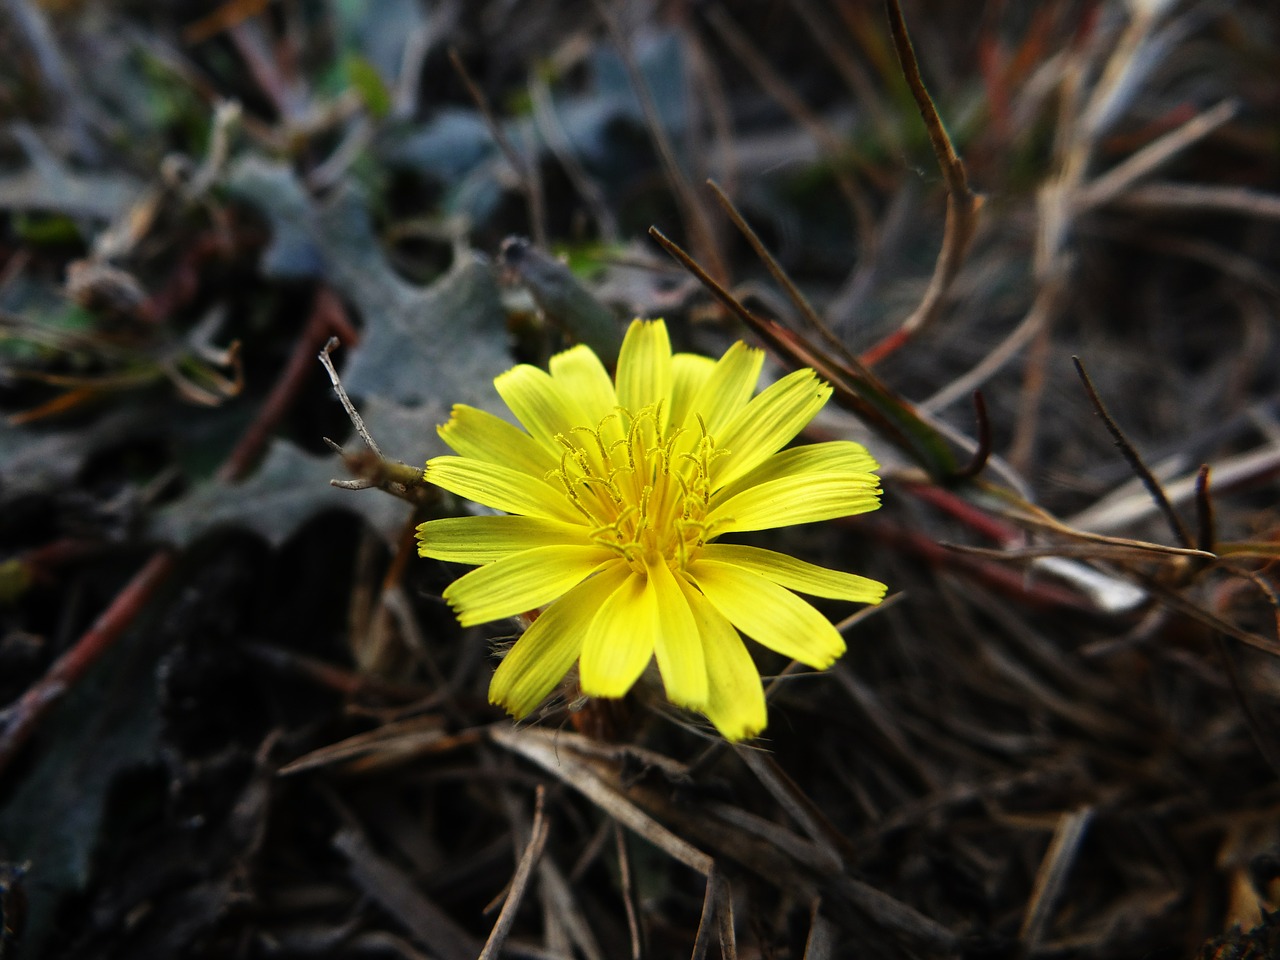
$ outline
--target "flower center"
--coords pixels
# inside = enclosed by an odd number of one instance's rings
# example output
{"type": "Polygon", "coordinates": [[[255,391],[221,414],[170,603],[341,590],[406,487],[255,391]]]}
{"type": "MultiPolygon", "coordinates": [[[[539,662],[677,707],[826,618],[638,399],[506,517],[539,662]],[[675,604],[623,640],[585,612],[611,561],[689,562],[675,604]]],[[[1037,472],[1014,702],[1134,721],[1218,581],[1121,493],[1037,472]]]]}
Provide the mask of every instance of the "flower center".
{"type": "Polygon", "coordinates": [[[712,535],[711,525],[705,522],[711,493],[710,470],[712,461],[721,454],[699,417],[699,436],[680,428],[663,429],[660,406],[652,404],[635,413],[621,407],[593,428],[581,427],[555,438],[564,448],[559,469],[549,476],[559,481],[571,503],[592,525],[591,540],[618,552],[639,574],[649,565],[662,561],[673,569],[682,569],[712,535]]]}

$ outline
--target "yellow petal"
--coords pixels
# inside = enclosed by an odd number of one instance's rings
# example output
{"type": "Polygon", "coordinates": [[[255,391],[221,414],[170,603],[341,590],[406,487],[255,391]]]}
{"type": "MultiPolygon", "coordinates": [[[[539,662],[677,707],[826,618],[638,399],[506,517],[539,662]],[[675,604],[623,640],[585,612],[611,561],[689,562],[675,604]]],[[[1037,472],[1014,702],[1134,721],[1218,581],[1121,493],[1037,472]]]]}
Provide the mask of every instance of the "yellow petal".
{"type": "Polygon", "coordinates": [[[803,445],[777,452],[746,474],[716,491],[712,499],[712,507],[751,486],[784,477],[815,476],[825,473],[838,474],[872,473],[879,466],[862,445],[849,441],[830,441],[821,443],[803,445]]]}
{"type": "Polygon", "coordinates": [[[812,419],[830,397],[831,387],[819,380],[813,370],[803,369],[794,372],[772,384],[738,411],[716,436],[718,448],[728,452],[713,463],[712,479],[715,486],[727,485],[752,470],[794,438],[812,419]]]}
{"type": "Polygon", "coordinates": [[[519,639],[498,667],[489,687],[489,702],[503,707],[517,719],[527,716],[561,680],[578,657],[591,620],[603,602],[632,571],[620,560],[615,566],[609,567],[575,587],[545,610],[519,639]]]}
{"type": "MultiPolygon", "coordinates": [[[[749,347],[741,342],[736,342],[722,357],[692,403],[691,413],[700,415],[709,432],[715,436],[751,399],[757,385],[764,358],[763,351],[749,347]]],[[[697,421],[691,417],[684,425],[692,430],[698,427],[697,421]]]]}
{"type": "Polygon", "coordinates": [[[883,598],[887,589],[884,584],[868,578],[811,564],[778,552],[752,546],[712,543],[703,546],[698,553],[700,558],[734,565],[762,576],[788,589],[811,595],[856,602],[879,603],[883,598]]]}
{"type": "Polygon", "coordinates": [[[661,403],[663,423],[669,415],[672,390],[672,352],[666,327],[662,320],[648,321],[634,320],[629,328],[620,351],[617,370],[617,392],[619,403],[635,414],[650,404],[661,403]]]}
{"type": "Polygon", "coordinates": [[[762,683],[756,666],[736,628],[694,587],[678,576],[677,581],[695,620],[702,642],[708,680],[708,700],[703,712],[727,740],[736,741],[758,735],[767,725],[767,713],[762,683]]]}
{"type": "Polygon", "coordinates": [[[565,494],[543,481],[534,479],[524,472],[507,466],[460,457],[440,456],[427,462],[424,479],[459,496],[505,512],[573,523],[581,521],[582,515],[575,510],[565,494]]]}
{"type": "Polygon", "coordinates": [[[454,610],[462,627],[471,626],[533,610],[558,598],[603,566],[620,559],[614,551],[592,545],[555,545],[536,548],[509,556],[473,570],[452,583],[443,593],[444,598],[454,610]]]}
{"type": "Polygon", "coordinates": [[[652,657],[657,634],[660,628],[660,617],[656,595],[645,576],[633,572],[600,606],[584,638],[579,670],[579,678],[583,692],[591,696],[613,698],[623,697],[634,684],[652,657]]]}
{"type": "Polygon", "coordinates": [[[613,382],[597,355],[585,345],[579,345],[551,357],[549,365],[552,377],[565,393],[576,400],[586,416],[586,420],[580,425],[594,428],[605,418],[615,414],[618,401],[613,382]]]}
{"type": "Polygon", "coordinates": [[[546,473],[559,467],[560,458],[517,427],[486,411],[460,404],[454,406],[449,421],[437,429],[444,442],[458,454],[490,463],[500,463],[523,471],[538,479],[542,479],[546,473]]]}
{"type": "Polygon", "coordinates": [[[557,435],[569,435],[575,427],[587,425],[587,418],[575,400],[566,395],[562,386],[545,371],[522,363],[500,375],[493,381],[498,392],[520,422],[536,440],[555,456],[557,465],[564,448],[556,439],[557,435]]]}
{"type": "Polygon", "coordinates": [[[654,651],[668,700],[680,706],[701,711],[705,710],[708,700],[708,677],[699,630],[687,602],[666,562],[660,558],[654,565],[646,564],[649,582],[656,598],[660,623],[654,642],[654,651]]]}
{"type": "Polygon", "coordinates": [[[588,541],[590,530],[584,525],[532,517],[503,515],[447,518],[424,522],[417,527],[419,555],[445,561],[473,564],[484,564],[533,548],[559,544],[582,544],[588,541]]]}
{"type": "Polygon", "coordinates": [[[672,357],[672,396],[669,423],[678,426],[684,425],[689,418],[696,428],[696,420],[689,417],[694,399],[716,367],[716,362],[710,358],[702,355],[685,353],[678,353],[672,357]]]}
{"type": "Polygon", "coordinates": [[[788,590],[753,572],[734,565],[699,558],[688,565],[687,573],[717,610],[739,629],[763,645],[783,655],[818,669],[829,667],[846,649],[844,640],[835,629],[817,610],[788,590]]]}
{"type": "Polygon", "coordinates": [[[876,509],[879,503],[878,476],[858,473],[786,477],[752,486],[714,507],[707,515],[707,522],[715,524],[713,533],[717,536],[733,532],[762,530],[853,515],[876,509]]]}

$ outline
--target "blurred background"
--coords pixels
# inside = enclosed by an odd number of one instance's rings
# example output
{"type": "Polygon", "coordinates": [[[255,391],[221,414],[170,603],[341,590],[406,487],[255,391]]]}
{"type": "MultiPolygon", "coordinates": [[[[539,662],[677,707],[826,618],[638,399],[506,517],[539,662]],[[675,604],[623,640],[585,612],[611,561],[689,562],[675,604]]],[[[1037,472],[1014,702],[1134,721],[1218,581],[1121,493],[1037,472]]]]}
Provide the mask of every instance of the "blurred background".
{"type": "Polygon", "coordinates": [[[823,0],[720,2],[309,0],[150,3],[2,0],[0,18],[0,704],[0,957],[844,957],[1260,957],[1277,955],[1280,864],[1277,594],[1280,340],[1280,20],[1270,2],[823,0]],[[810,675],[757,649],[770,683],[770,728],[756,745],[732,748],[645,688],[618,704],[580,704],[569,689],[517,728],[485,702],[495,652],[520,629],[514,622],[461,631],[438,595],[460,570],[416,557],[414,524],[465,509],[416,482],[454,402],[499,410],[491,378],[581,340],[607,354],[632,316],[665,317],[679,348],[716,355],[738,338],[770,347],[769,375],[814,365],[837,391],[810,439],[857,438],[884,464],[885,506],[875,514],[756,541],[890,584],[890,601],[858,615],[831,603],[851,650],[831,671],[810,675]],[[327,354],[377,449],[359,437],[316,355],[327,354]],[[683,265],[648,233],[654,227],[688,256],[683,265]]]}

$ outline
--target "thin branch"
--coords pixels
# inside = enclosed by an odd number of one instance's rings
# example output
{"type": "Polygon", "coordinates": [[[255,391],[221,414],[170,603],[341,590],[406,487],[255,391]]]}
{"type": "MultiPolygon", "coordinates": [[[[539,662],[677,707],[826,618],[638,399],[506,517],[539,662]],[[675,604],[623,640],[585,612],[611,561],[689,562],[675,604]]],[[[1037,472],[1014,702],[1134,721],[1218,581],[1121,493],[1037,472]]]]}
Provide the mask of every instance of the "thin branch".
{"type": "Polygon", "coordinates": [[[886,0],[886,12],[895,49],[906,81],[919,110],[942,173],[947,180],[949,192],[954,196],[972,200],[975,195],[970,191],[963,163],[956,152],[922,78],[911,40],[898,0],[886,0]]]}
{"type": "Polygon", "coordinates": [[[714,866],[714,859],[671,831],[637,806],[620,791],[600,778],[591,765],[570,750],[570,734],[548,732],[535,728],[517,729],[500,725],[489,729],[490,737],[497,744],[528,759],[576,790],[610,816],[679,862],[705,877],[710,875],[714,866]]]}
{"type": "Polygon", "coordinates": [[[337,337],[330,337],[319,354],[318,357],[329,376],[334,389],[352,424],[360,437],[380,461],[386,459],[375,441],[367,429],[360,414],[353,404],[341,383],[329,354],[341,344],[337,337]]]}
{"type": "Polygon", "coordinates": [[[886,10],[895,48],[907,83],[924,123],[940,169],[947,183],[948,191],[944,237],[929,285],[920,304],[895,332],[867,351],[862,357],[864,364],[871,365],[890,353],[938,316],[943,302],[965,258],[977,228],[982,199],[969,186],[963,162],[955,150],[921,76],[918,63],[898,0],[886,0],[886,10]]]}
{"type": "Polygon", "coordinates": [[[980,390],[975,390],[973,394],[978,440],[977,449],[973,452],[970,462],[955,473],[955,479],[971,479],[977,476],[986,466],[992,451],[992,441],[989,417],[984,396],[980,390]]]}
{"type": "Polygon", "coordinates": [[[835,335],[771,253],[731,200],[714,180],[707,180],[708,184],[721,206],[764,264],[774,279],[784,290],[794,306],[830,347],[847,360],[857,362],[845,346],[835,335]]]}
{"type": "Polygon", "coordinates": [[[874,215],[867,200],[848,171],[847,159],[853,152],[852,146],[838,135],[807,105],[774,67],[768,57],[754,45],[748,35],[721,7],[711,6],[706,15],[708,21],[764,90],[802,127],[807,130],[831,161],[830,172],[849,206],[857,228],[859,245],[858,260],[863,263],[874,263],[878,260],[879,246],[874,215]]]}
{"type": "Polygon", "coordinates": [[[719,941],[722,960],[738,960],[731,884],[727,880],[717,877],[716,906],[716,913],[719,923],[719,941]]]}
{"type": "Polygon", "coordinates": [[[901,149],[903,134],[870,77],[864,69],[860,60],[849,51],[846,41],[832,25],[824,21],[814,0],[793,0],[792,6],[816,42],[841,75],[859,107],[866,110],[877,135],[886,150],[897,152],[901,149]]]}
{"type": "Polygon", "coordinates": [[[0,712],[0,774],[4,771],[33,733],[38,723],[62,698],[67,692],[115,643],[174,570],[177,556],[172,550],[164,549],[155,552],[82,636],[56,660],[46,673],[15,702],[0,712]]]}
{"type": "Polygon", "coordinates": [[[258,413],[218,472],[218,479],[228,483],[243,479],[266,445],[271,435],[282,420],[313,369],[313,355],[338,334],[353,343],[358,341],[358,334],[351,325],[337,296],[327,287],[320,287],[303,331],[270,393],[260,406],[258,413]]]}
{"type": "Polygon", "coordinates": [[[536,169],[536,158],[532,156],[522,156],[514,147],[498,122],[487,97],[471,76],[456,49],[450,46],[448,55],[453,66],[475,103],[485,125],[494,141],[515,173],[529,208],[531,231],[538,246],[545,248],[548,243],[545,204],[536,169]]]}
{"type": "Polygon", "coordinates": [[[540,783],[536,789],[535,812],[530,838],[510,884],[510,889],[499,915],[478,960],[496,960],[500,955],[525,894],[534,868],[544,849],[549,831],[549,825],[544,814],[546,787],[540,783]]]}
{"type": "Polygon", "coordinates": [[[1091,209],[1114,200],[1141,178],[1233,118],[1240,107],[1234,100],[1225,100],[1150,143],[1081,189],[1072,200],[1077,213],[1091,209]]]}
{"type": "Polygon", "coordinates": [[[626,843],[626,838],[618,821],[613,819],[612,828],[615,844],[621,889],[620,891],[626,917],[630,942],[632,960],[641,960],[644,954],[641,928],[639,923],[638,910],[636,905],[632,871],[626,843]]]}
{"type": "Polygon", "coordinates": [[[1197,473],[1195,484],[1195,495],[1197,523],[1197,545],[1199,549],[1211,553],[1215,552],[1216,536],[1216,526],[1210,487],[1210,468],[1208,464],[1202,464],[1197,473]]]}
{"type": "Polygon", "coordinates": [[[559,162],[570,182],[590,211],[597,224],[601,239],[610,244],[618,243],[620,234],[617,219],[600,184],[583,166],[557,113],[548,82],[538,71],[532,71],[527,87],[533,112],[533,119],[548,147],[559,162]]]}
{"type": "Polygon", "coordinates": [[[1159,212],[1182,211],[1197,213],[1225,213],[1263,219],[1280,220],[1280,195],[1233,185],[1187,184],[1168,182],[1155,182],[1133,187],[1112,202],[1127,209],[1155,210],[1159,212]]]}
{"type": "Polygon", "coordinates": [[[1215,646],[1224,668],[1230,688],[1256,746],[1275,776],[1280,777],[1280,755],[1267,734],[1266,729],[1248,693],[1231,650],[1222,634],[1214,634],[1215,646]]]}
{"type": "MultiPolygon", "coordinates": [[[[1214,489],[1219,497],[1231,492],[1256,489],[1272,483],[1280,476],[1280,446],[1275,444],[1222,460],[1214,465],[1214,489]]],[[[1148,498],[1130,495],[1122,489],[1065,520],[1070,526],[1095,530],[1113,530],[1139,522],[1158,509],[1148,498]]],[[[1193,503],[1196,477],[1192,475],[1170,480],[1165,493],[1173,504],[1193,503]]]]}
{"type": "Polygon", "coordinates": [[[1094,815],[1093,807],[1086,807],[1060,817],[1051,842],[1038,870],[1019,936],[1025,950],[1032,954],[1039,943],[1064,887],[1067,875],[1079,852],[1081,844],[1094,815]]]}
{"type": "Polygon", "coordinates": [[[1073,356],[1072,361],[1095,411],[1102,420],[1113,441],[1142,483],[1163,514],[1174,536],[1183,547],[1192,549],[1192,539],[1184,523],[1174,509],[1160,483],[1144,462],[1134,446],[1130,443],[1108,412],[1079,358],[1073,356]]]}
{"type": "Polygon", "coordinates": [[[722,882],[718,872],[713,869],[707,878],[700,919],[690,960],[704,960],[709,949],[713,934],[716,928],[715,919],[717,910],[718,890],[722,882]]]}
{"type": "Polygon", "coordinates": [[[730,274],[716,242],[715,231],[705,208],[677,160],[674,149],[664,127],[649,87],[614,14],[605,0],[591,0],[603,21],[626,70],[630,84],[639,100],[646,124],[660,158],[667,178],[680,203],[683,217],[693,245],[700,257],[710,264],[711,272],[720,279],[727,280],[730,274]]]}

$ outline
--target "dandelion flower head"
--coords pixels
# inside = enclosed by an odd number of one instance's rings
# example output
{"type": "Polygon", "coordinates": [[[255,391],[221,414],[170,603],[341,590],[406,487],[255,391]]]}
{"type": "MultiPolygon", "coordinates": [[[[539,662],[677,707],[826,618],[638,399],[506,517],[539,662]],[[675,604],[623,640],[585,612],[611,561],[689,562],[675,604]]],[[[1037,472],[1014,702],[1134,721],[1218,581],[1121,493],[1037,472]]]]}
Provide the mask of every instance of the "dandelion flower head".
{"type": "Polygon", "coordinates": [[[479,566],[450,584],[443,595],[465,627],[540,609],[540,613],[499,664],[490,686],[490,700],[519,719],[531,713],[577,663],[581,691],[592,697],[622,698],[654,660],[670,702],[705,715],[726,739],[737,740],[759,734],[768,720],[760,676],[741,635],[811,667],[825,669],[845,651],[845,642],[829,621],[796,593],[863,603],[879,603],[886,588],[875,580],[814,565],[762,547],[714,542],[721,536],[836,518],[874,510],[880,502],[876,463],[861,445],[845,440],[785,448],[827,402],[832,390],[810,369],[797,370],[755,394],[764,353],[737,342],[719,359],[673,352],[664,322],[636,320],[627,331],[613,380],[594,352],[582,344],[551,357],[548,371],[520,364],[494,380],[498,392],[524,430],[477,408],[459,405],[438,432],[456,456],[438,456],[426,464],[425,480],[505,515],[437,519],[418,527],[421,556],[479,566]]]}

